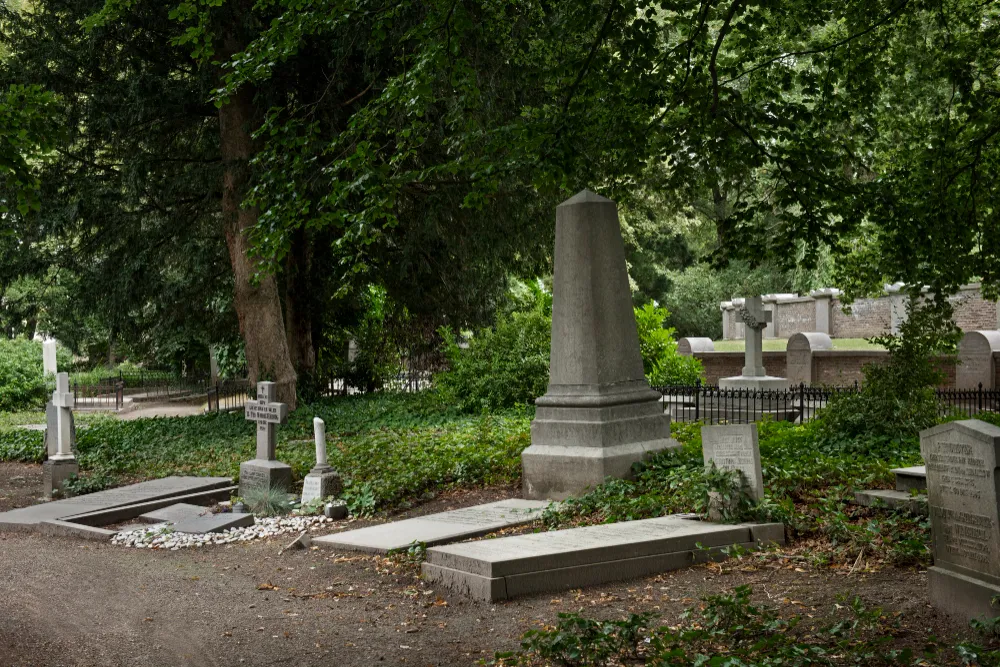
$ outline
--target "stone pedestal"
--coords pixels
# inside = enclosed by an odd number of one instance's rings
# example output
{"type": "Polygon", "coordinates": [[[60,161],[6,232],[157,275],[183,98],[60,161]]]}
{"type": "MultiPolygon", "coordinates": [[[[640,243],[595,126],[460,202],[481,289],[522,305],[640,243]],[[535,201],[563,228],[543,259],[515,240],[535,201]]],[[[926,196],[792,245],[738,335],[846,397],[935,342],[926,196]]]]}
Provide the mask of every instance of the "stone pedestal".
{"type": "Polygon", "coordinates": [[[771,376],[763,376],[759,377],[751,376],[734,376],[719,379],[719,387],[725,389],[770,390],[780,390],[789,389],[791,385],[790,381],[786,378],[771,376]]]}
{"type": "Polygon", "coordinates": [[[49,459],[43,462],[43,486],[45,497],[51,498],[62,494],[63,482],[70,478],[71,476],[79,474],[79,465],[75,459],[49,459]]]}
{"type": "Polygon", "coordinates": [[[258,487],[280,488],[287,492],[291,492],[292,484],[292,474],[290,465],[276,460],[254,459],[240,464],[240,496],[245,498],[248,490],[258,487]]]}
{"type": "Polygon", "coordinates": [[[670,420],[662,411],[659,392],[651,390],[644,376],[616,206],[612,201],[585,190],[557,207],[553,294],[552,344],[548,393],[536,400],[536,416],[531,425],[532,445],[522,453],[524,498],[558,500],[582,493],[611,477],[628,477],[634,463],[657,451],[680,446],[670,438],[670,420]]]}
{"type": "Polygon", "coordinates": [[[343,488],[341,477],[335,469],[329,466],[321,467],[317,466],[313,468],[303,481],[303,490],[301,500],[303,504],[317,499],[340,495],[343,488]]]}

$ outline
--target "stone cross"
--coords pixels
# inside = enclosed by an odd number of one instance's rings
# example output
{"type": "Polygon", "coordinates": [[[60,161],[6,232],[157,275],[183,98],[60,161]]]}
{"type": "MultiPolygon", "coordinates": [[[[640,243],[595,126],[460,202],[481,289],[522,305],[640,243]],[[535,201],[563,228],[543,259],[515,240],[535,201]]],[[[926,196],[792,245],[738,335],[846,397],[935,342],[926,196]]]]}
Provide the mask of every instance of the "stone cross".
{"type": "Polygon", "coordinates": [[[257,399],[246,404],[245,412],[246,420],[257,422],[256,460],[276,461],[276,425],[286,423],[288,414],[288,405],[283,403],[273,402],[276,386],[274,382],[257,382],[257,399]]]}
{"type": "Polygon", "coordinates": [[[773,312],[763,310],[762,300],[760,296],[746,297],[741,314],[745,327],[745,365],[741,374],[746,377],[766,377],[766,372],[763,365],[763,332],[767,325],[772,320],[773,312]]]}
{"type": "Polygon", "coordinates": [[[57,411],[56,432],[57,452],[49,458],[60,460],[74,459],[71,447],[72,435],[71,416],[70,411],[75,406],[74,395],[70,391],[68,373],[58,373],[56,377],[56,389],[52,395],[52,403],[57,411]]]}

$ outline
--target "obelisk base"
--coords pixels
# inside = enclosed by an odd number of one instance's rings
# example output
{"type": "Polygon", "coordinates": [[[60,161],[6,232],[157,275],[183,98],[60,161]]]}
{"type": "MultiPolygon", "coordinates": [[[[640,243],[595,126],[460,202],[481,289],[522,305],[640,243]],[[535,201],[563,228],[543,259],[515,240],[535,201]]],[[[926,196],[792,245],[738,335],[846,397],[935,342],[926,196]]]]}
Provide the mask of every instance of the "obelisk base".
{"type": "Polygon", "coordinates": [[[323,467],[314,467],[304,479],[301,501],[304,504],[315,500],[339,495],[343,487],[341,477],[335,469],[329,466],[323,467]]]}
{"type": "Polygon", "coordinates": [[[670,417],[663,414],[660,393],[641,386],[625,390],[579,395],[563,395],[550,393],[536,401],[536,417],[532,424],[532,445],[522,453],[523,495],[526,499],[562,500],[570,496],[578,496],[604,482],[607,477],[626,478],[632,476],[632,466],[657,452],[680,447],[679,443],[670,437],[670,417]]]}
{"type": "Polygon", "coordinates": [[[290,466],[280,461],[255,459],[240,464],[240,496],[246,499],[247,491],[257,488],[275,488],[290,492],[292,485],[292,474],[290,466]]]}
{"type": "Polygon", "coordinates": [[[71,476],[79,474],[79,464],[75,458],[68,459],[48,459],[43,462],[43,484],[45,497],[49,498],[64,495],[63,488],[63,482],[70,478],[71,476]]]}
{"type": "Polygon", "coordinates": [[[759,391],[764,390],[788,390],[791,386],[791,382],[787,378],[772,376],[734,376],[719,379],[719,387],[722,389],[743,389],[759,391]]]}

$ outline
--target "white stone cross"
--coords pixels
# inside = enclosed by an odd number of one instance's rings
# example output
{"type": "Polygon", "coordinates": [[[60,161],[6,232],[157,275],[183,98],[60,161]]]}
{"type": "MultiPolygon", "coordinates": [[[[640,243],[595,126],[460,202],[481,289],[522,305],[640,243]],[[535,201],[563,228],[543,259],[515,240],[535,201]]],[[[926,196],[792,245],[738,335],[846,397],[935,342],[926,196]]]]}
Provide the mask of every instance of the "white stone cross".
{"type": "Polygon", "coordinates": [[[274,382],[257,382],[257,399],[246,404],[245,412],[246,420],[257,422],[257,440],[256,459],[271,461],[275,460],[276,442],[276,425],[286,423],[288,414],[288,405],[272,401],[276,386],[274,382]]]}
{"type": "Polygon", "coordinates": [[[57,424],[56,433],[57,451],[49,458],[59,460],[67,460],[75,458],[71,449],[71,410],[75,404],[74,395],[70,392],[69,379],[69,374],[64,372],[56,374],[56,388],[52,395],[52,403],[57,409],[57,424]]]}
{"type": "Polygon", "coordinates": [[[741,374],[746,377],[766,377],[766,372],[763,365],[763,332],[767,325],[772,319],[773,313],[763,309],[761,296],[746,297],[741,314],[745,327],[745,365],[741,374]]]}
{"type": "Polygon", "coordinates": [[[315,417],[313,421],[314,425],[314,432],[316,452],[316,469],[329,467],[328,460],[326,442],[325,423],[320,417],[315,417]]]}

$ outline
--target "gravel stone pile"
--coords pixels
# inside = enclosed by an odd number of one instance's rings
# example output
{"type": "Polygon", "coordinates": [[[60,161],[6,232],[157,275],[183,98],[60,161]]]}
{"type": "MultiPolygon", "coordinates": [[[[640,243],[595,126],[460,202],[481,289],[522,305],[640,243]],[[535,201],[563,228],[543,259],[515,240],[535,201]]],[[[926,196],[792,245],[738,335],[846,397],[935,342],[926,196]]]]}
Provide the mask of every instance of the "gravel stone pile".
{"type": "Polygon", "coordinates": [[[174,532],[169,523],[153,524],[146,528],[117,533],[112,539],[112,544],[125,547],[176,550],[184,548],[252,541],[269,538],[281,535],[313,530],[326,524],[334,524],[334,520],[324,516],[290,516],[286,517],[257,517],[253,526],[228,529],[222,532],[199,534],[174,532]]]}

